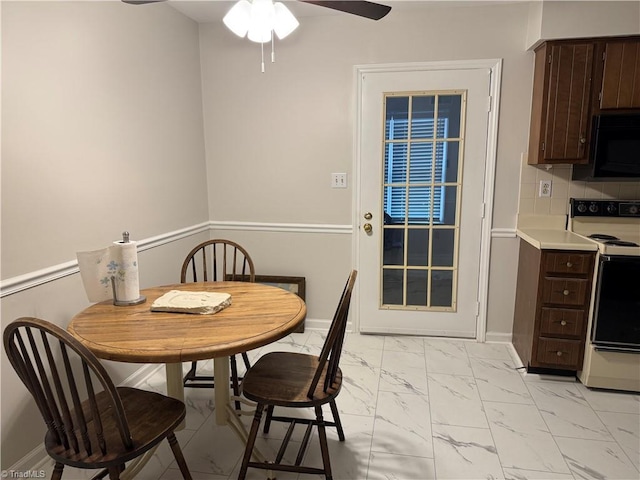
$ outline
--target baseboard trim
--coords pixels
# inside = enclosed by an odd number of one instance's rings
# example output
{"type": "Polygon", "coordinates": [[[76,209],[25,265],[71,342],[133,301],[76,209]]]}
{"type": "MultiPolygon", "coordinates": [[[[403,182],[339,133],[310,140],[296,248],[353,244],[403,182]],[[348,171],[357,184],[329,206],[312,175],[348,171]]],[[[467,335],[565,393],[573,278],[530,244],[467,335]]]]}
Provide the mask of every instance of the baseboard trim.
{"type": "Polygon", "coordinates": [[[512,338],[512,333],[490,332],[486,332],[486,337],[485,335],[486,342],[497,343],[504,343],[511,344],[512,338]]]}

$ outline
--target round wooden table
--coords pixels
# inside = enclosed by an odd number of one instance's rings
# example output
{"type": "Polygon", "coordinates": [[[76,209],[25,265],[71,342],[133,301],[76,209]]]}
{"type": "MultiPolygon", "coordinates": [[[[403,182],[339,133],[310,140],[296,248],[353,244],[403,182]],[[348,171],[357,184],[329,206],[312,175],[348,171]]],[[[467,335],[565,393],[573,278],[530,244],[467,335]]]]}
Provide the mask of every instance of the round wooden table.
{"type": "MultiPolygon", "coordinates": [[[[302,323],[306,314],[306,306],[303,300],[293,293],[277,287],[247,282],[202,282],[161,286],[140,291],[148,300],[143,304],[128,306],[116,306],[110,301],[94,304],[76,315],[69,324],[68,331],[102,359],[132,363],[166,363],[167,394],[184,401],[182,362],[214,359],[214,378],[229,378],[229,356],[264,346],[290,334],[302,323]],[[197,292],[222,292],[231,294],[231,305],[215,314],[199,314],[151,312],[151,303],[169,290],[197,292]]],[[[229,425],[246,441],[247,432],[230,402],[229,382],[216,382],[214,393],[215,405],[226,407],[215,409],[216,423],[229,425]]]]}
{"type": "Polygon", "coordinates": [[[295,330],[306,316],[306,305],[297,295],[277,287],[245,282],[200,282],[153,287],[140,292],[147,297],[146,303],[130,306],[116,306],[107,301],[92,305],[74,317],[68,327],[69,331],[100,358],[122,362],[139,363],[174,363],[208,359],[232,355],[263,346],[284,337],[295,330]],[[150,308],[153,301],[170,290],[201,292],[225,292],[231,295],[231,305],[219,312],[207,315],[159,312],[152,312],[150,308]]]}

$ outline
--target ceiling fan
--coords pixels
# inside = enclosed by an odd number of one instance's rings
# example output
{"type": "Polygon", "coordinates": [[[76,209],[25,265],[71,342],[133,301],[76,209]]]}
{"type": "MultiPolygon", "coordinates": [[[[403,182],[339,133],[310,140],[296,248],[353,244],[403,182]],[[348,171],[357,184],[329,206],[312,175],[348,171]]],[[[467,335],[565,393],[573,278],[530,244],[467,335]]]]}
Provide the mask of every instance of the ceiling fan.
{"type": "MultiPolygon", "coordinates": [[[[319,0],[297,0],[299,1],[332,9],[374,20],[379,20],[388,14],[392,8],[389,6],[367,1],[345,0],[347,1],[319,0]]],[[[121,0],[125,3],[139,5],[161,2],[166,0],[121,0]]]]}

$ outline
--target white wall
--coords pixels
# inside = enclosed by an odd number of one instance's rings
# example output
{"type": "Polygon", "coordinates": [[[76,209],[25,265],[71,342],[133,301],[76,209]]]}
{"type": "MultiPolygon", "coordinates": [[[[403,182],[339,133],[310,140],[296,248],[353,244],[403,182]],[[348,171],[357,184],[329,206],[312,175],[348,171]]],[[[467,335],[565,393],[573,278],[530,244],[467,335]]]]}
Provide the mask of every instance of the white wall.
{"type": "MultiPolygon", "coordinates": [[[[209,206],[212,218],[218,221],[352,225],[353,176],[348,190],[330,189],[330,172],[352,172],[355,113],[354,65],[363,64],[504,58],[494,215],[494,227],[514,229],[517,201],[520,151],[526,149],[532,84],[532,55],[524,49],[529,10],[527,4],[506,4],[492,7],[434,8],[412,12],[393,10],[383,21],[375,22],[348,15],[301,18],[301,25],[290,37],[276,44],[276,63],[266,62],[266,73],[260,73],[260,46],[237,38],[221,24],[201,25],[201,46],[209,186],[209,206]]],[[[298,272],[316,285],[321,290],[307,289],[311,298],[309,315],[314,318],[330,318],[333,307],[326,286],[343,284],[349,269],[344,260],[346,254],[350,260],[351,234],[340,243],[342,250],[333,250],[337,245],[318,242],[310,232],[287,244],[283,252],[274,254],[270,243],[261,243],[262,232],[242,232],[247,242],[254,235],[256,263],[270,269],[292,269],[285,263],[288,255],[307,259],[298,272]],[[308,250],[309,239],[324,250],[316,252],[308,250]],[[268,262],[275,256],[279,262],[268,262]]],[[[510,334],[512,320],[513,297],[497,294],[491,301],[488,330],[510,334]]],[[[503,278],[509,289],[515,278],[515,263],[498,255],[492,263],[492,277],[499,285],[503,278]]]]}
{"type": "MultiPolygon", "coordinates": [[[[2,253],[2,282],[75,260],[75,251],[101,248],[120,237],[121,231],[130,230],[133,239],[142,240],[208,221],[197,24],[163,3],[142,8],[114,2],[2,2],[2,253]]],[[[42,443],[45,425],[3,353],[1,357],[2,469],[6,469],[42,443]]],[[[39,316],[65,327],[73,315],[88,305],[78,273],[59,280],[2,297],[1,308],[2,327],[19,316],[39,316]]],[[[180,265],[187,251],[206,234],[143,251],[139,256],[141,286],[178,282],[180,265]]],[[[138,366],[109,363],[109,368],[118,383],[130,375],[138,366]]]]}
{"type": "Polygon", "coordinates": [[[527,49],[532,47],[544,40],[567,38],[593,37],[623,35],[631,35],[640,33],[640,4],[637,0],[607,1],[547,1],[533,3],[531,8],[530,27],[527,39],[527,49]]]}

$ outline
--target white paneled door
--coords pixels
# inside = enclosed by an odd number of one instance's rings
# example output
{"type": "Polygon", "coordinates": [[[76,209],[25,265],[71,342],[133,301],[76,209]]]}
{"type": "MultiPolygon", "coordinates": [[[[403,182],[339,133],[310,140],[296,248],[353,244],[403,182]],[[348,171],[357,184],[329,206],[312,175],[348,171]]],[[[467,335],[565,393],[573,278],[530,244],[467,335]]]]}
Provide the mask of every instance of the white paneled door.
{"type": "Polygon", "coordinates": [[[489,68],[458,68],[415,71],[363,72],[359,78],[360,105],[358,158],[359,166],[357,242],[359,277],[359,324],[361,332],[430,335],[475,338],[478,312],[482,227],[484,214],[485,174],[491,77],[489,68]]]}

